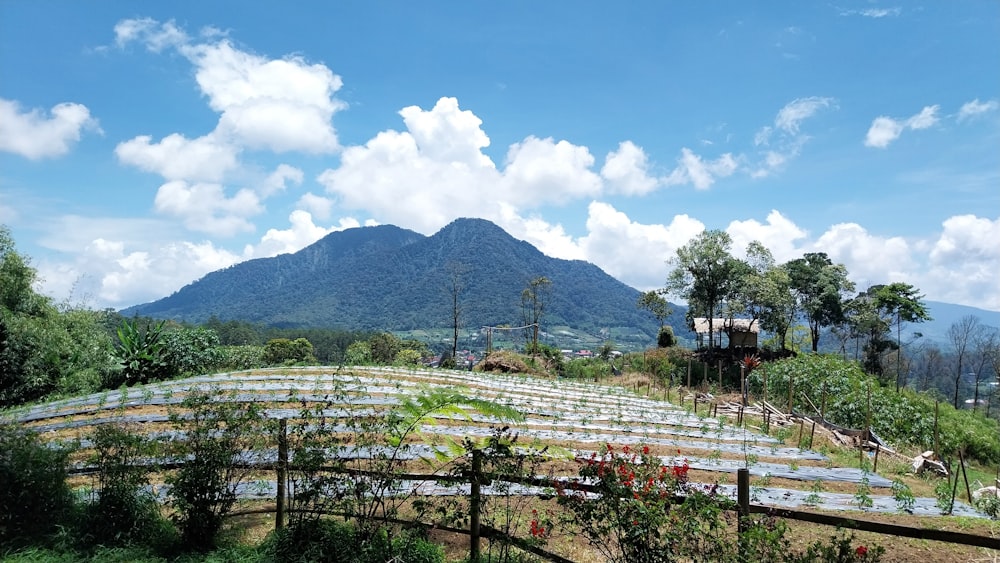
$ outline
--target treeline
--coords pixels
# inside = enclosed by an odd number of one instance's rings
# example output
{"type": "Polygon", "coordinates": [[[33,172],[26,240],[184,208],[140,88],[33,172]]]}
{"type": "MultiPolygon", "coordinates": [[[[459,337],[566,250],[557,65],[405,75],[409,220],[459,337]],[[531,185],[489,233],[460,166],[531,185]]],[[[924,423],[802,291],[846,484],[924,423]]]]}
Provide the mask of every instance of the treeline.
{"type": "Polygon", "coordinates": [[[223,321],[213,317],[201,325],[185,324],[142,317],[126,317],[111,309],[94,310],[84,307],[58,303],[36,291],[37,273],[27,258],[17,251],[9,231],[0,225],[0,408],[57,396],[77,395],[121,386],[218,371],[300,363],[336,365],[344,361],[352,343],[377,341],[375,351],[416,346],[390,342],[391,338],[373,333],[335,329],[270,327],[241,321],[223,321]]]}

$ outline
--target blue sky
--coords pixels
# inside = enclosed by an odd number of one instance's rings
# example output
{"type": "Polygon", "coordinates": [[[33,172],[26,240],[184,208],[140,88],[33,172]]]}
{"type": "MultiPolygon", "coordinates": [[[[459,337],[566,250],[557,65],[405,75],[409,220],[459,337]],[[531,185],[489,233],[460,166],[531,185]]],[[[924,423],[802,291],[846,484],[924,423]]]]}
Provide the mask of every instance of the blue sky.
{"type": "Polygon", "coordinates": [[[738,256],[752,239],[765,243],[780,263],[817,250],[846,265],[860,290],[874,283],[908,282],[928,299],[1000,310],[1000,2],[936,2],[504,2],[92,2],[1,0],[0,5],[0,218],[43,277],[42,288],[57,299],[118,308],[163,297],[214,270],[248,259],[296,251],[334,230],[386,222],[430,235],[457,217],[484,217],[554,257],[589,260],[639,290],[662,286],[674,251],[705,228],[727,230],[738,256]]]}

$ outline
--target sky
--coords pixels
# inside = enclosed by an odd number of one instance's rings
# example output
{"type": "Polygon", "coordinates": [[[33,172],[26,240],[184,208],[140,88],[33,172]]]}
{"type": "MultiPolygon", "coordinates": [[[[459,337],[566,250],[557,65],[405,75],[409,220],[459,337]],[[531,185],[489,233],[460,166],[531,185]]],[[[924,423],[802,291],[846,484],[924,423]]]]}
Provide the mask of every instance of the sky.
{"type": "Polygon", "coordinates": [[[766,245],[779,263],[819,251],[845,266],[859,290],[881,283],[909,282],[929,300],[1000,310],[1000,2],[809,2],[381,1],[300,2],[0,0],[0,220],[39,273],[41,290],[63,303],[120,308],[165,297],[206,274],[243,261],[297,251],[333,231],[387,223],[431,235],[458,217],[484,217],[552,257],[586,260],[640,291],[663,287],[676,250],[706,228],[727,231],[736,257],[755,239],[766,245]]]}

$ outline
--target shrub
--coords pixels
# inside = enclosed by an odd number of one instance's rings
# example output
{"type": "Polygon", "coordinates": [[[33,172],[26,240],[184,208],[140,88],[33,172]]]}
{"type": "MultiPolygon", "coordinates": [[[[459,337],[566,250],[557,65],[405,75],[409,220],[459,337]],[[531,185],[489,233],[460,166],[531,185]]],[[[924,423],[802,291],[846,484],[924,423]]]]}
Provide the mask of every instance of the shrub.
{"type": "Polygon", "coordinates": [[[165,332],[162,337],[164,360],[167,364],[168,376],[173,377],[205,374],[220,368],[224,357],[219,345],[219,339],[214,330],[199,328],[192,329],[182,328],[182,329],[165,332]]]}
{"type": "Polygon", "coordinates": [[[145,545],[160,548],[170,541],[169,527],[160,514],[160,508],[154,496],[143,487],[149,484],[148,475],[153,468],[145,463],[154,452],[153,444],[142,435],[122,425],[108,424],[96,428],[90,435],[93,452],[88,461],[98,468],[95,477],[94,498],[83,508],[78,541],[85,546],[96,546],[145,545]]]}
{"type": "Polygon", "coordinates": [[[105,386],[110,388],[117,387],[123,383],[129,385],[160,380],[168,376],[170,372],[165,356],[165,352],[162,336],[165,323],[141,325],[137,319],[132,321],[124,320],[117,330],[118,343],[115,354],[122,369],[117,373],[122,379],[105,381],[105,386]]]}
{"type": "Polygon", "coordinates": [[[683,560],[693,557],[703,560],[723,561],[731,557],[733,548],[721,533],[725,525],[722,519],[723,506],[731,501],[688,485],[688,464],[663,466],[645,445],[635,449],[625,446],[619,451],[607,444],[606,451],[581,461],[580,477],[595,483],[594,496],[573,488],[557,490],[559,503],[570,511],[574,517],[572,521],[606,559],[613,562],[649,562],[683,560]],[[674,497],[679,494],[687,494],[682,504],[674,506],[674,497]]]}
{"type": "Polygon", "coordinates": [[[311,343],[305,338],[298,338],[294,340],[290,340],[286,338],[276,338],[267,342],[264,351],[264,363],[268,365],[291,365],[303,363],[313,364],[317,361],[313,353],[313,348],[311,343]]]}
{"type": "Polygon", "coordinates": [[[179,528],[184,545],[194,550],[203,551],[213,548],[224,517],[233,507],[237,499],[237,492],[249,478],[253,455],[260,451],[259,441],[268,435],[267,428],[256,404],[225,401],[213,402],[213,395],[201,390],[193,390],[181,404],[187,411],[186,415],[175,412],[169,417],[173,426],[184,435],[186,439],[172,441],[168,452],[172,457],[186,460],[177,471],[167,476],[165,481],[169,486],[170,505],[177,511],[172,517],[179,528]]]}
{"type": "Polygon", "coordinates": [[[220,363],[220,368],[237,371],[259,368],[265,366],[264,357],[265,352],[264,347],[255,345],[235,345],[233,346],[222,346],[220,349],[221,358],[220,363]]]}
{"type": "Polygon", "coordinates": [[[72,450],[61,447],[50,447],[42,443],[36,433],[24,428],[8,425],[0,425],[0,518],[0,545],[11,547],[39,542],[67,520],[73,505],[72,494],[66,482],[67,472],[67,460],[72,450]]]}

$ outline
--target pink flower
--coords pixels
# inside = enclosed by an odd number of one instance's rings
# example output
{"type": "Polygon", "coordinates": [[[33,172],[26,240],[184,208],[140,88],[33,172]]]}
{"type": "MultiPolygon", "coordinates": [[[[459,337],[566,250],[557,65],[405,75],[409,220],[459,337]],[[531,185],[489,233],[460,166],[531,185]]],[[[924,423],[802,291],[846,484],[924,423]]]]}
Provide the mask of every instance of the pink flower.
{"type": "Polygon", "coordinates": [[[866,555],[868,551],[868,549],[863,545],[859,545],[856,550],[856,553],[858,557],[862,557],[866,555]]]}

